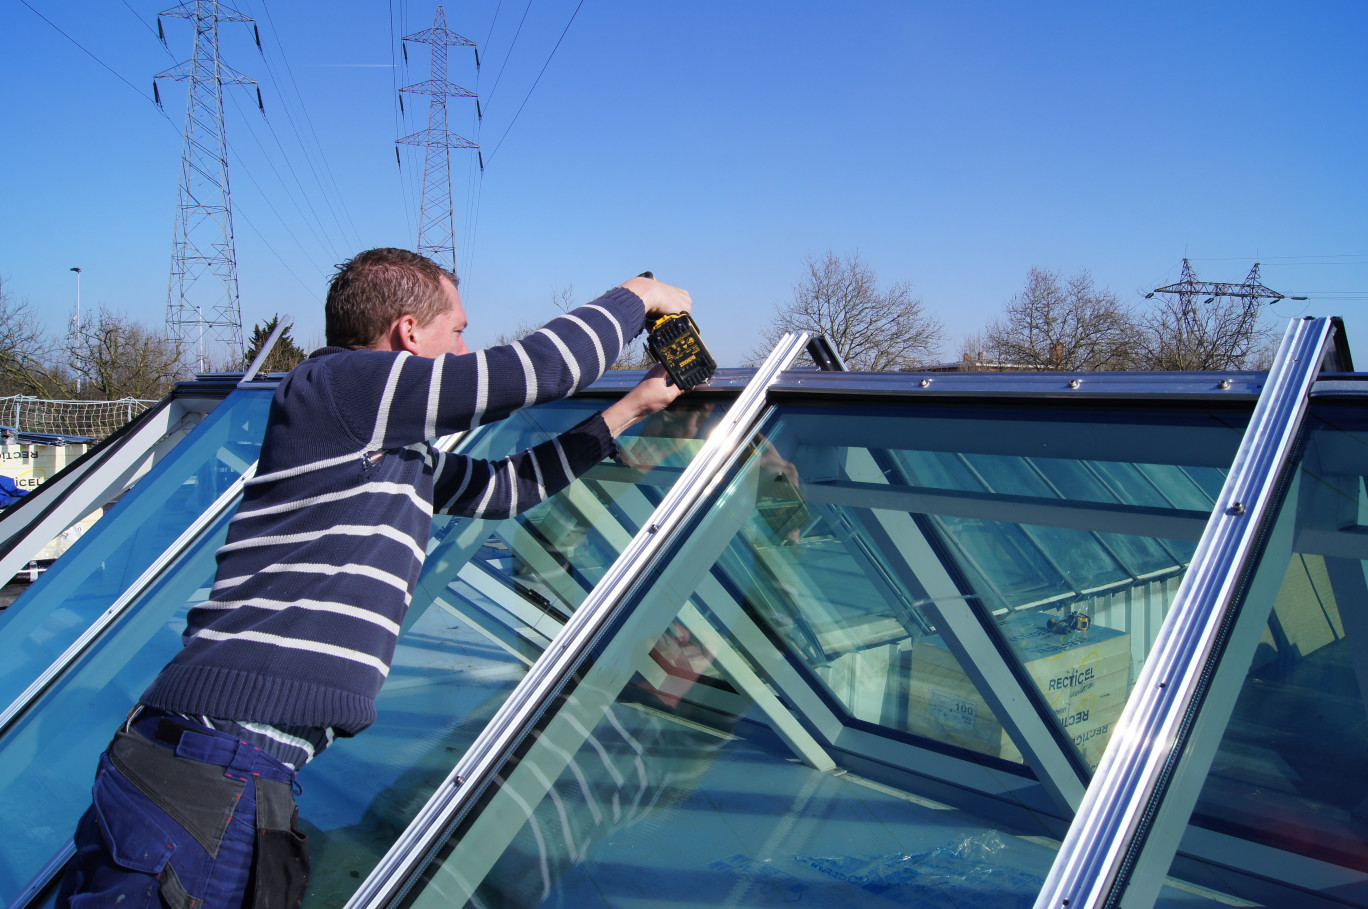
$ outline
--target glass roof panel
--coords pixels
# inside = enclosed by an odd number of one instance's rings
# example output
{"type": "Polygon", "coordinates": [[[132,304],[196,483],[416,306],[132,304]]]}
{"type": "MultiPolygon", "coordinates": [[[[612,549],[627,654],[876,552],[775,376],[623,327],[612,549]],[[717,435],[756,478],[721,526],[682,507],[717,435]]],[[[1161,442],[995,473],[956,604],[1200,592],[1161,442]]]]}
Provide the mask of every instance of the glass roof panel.
{"type": "Polygon", "coordinates": [[[0,706],[8,705],[57,659],[185,530],[188,526],[257,460],[272,389],[238,389],[209,414],[190,435],[151,470],[98,522],[99,531],[86,534],[6,610],[0,613],[0,706]]]}
{"type": "Polygon", "coordinates": [[[782,406],[768,419],[706,511],[672,541],[672,550],[619,608],[614,624],[561,689],[406,898],[403,905],[630,905],[667,891],[681,905],[849,904],[860,887],[909,905],[950,906],[971,894],[975,905],[1030,905],[1055,853],[1037,838],[1058,836],[1059,816],[1019,811],[1017,797],[1001,791],[1002,809],[942,804],[899,771],[926,773],[928,750],[990,770],[1003,787],[1032,777],[1011,729],[1048,724],[1059,749],[1077,748],[1075,762],[1095,765],[1183,569],[1172,541],[1200,536],[1207,514],[1117,499],[1094,468],[1097,463],[1161,463],[1178,456],[1187,470],[1222,473],[1238,445],[1244,414],[1185,410],[1073,411],[1018,404],[1012,407],[782,406]],[[1136,537],[1171,561],[1159,579],[1123,572],[1109,537],[1136,537]],[[1005,645],[1026,693],[984,690],[980,663],[1001,659],[1005,645]],[[1044,459],[1069,460],[1093,497],[1078,501],[1033,466],[1044,459]],[[1050,630],[1048,622],[1086,609],[1092,627],[1076,631],[1050,630]],[[897,744],[861,752],[851,730],[897,744]],[[987,636],[981,650],[958,632],[968,622],[987,636]],[[820,753],[844,773],[826,773],[820,753]]]}
{"type": "MultiPolygon", "coordinates": [[[[632,427],[620,441],[623,463],[603,462],[552,499],[515,518],[501,521],[437,517],[427,559],[407,616],[388,679],[377,701],[378,721],[360,736],[336,742],[310,765],[299,805],[317,857],[310,881],[310,900],[328,906],[342,904],[417,812],[560,627],[677,479],[724,406],[680,401],[681,407],[632,427]]],[[[472,436],[459,450],[474,457],[501,458],[573,426],[601,408],[601,403],[576,399],[523,411],[472,436]]]]}
{"type": "Polygon", "coordinates": [[[769,441],[757,439],[742,469],[698,525],[648,580],[545,713],[521,758],[507,770],[401,903],[412,906],[660,905],[662,892],[678,906],[848,905],[852,885],[904,905],[963,889],[991,893],[994,905],[1028,906],[1054,852],[1028,838],[1046,828],[1023,813],[1024,827],[982,818],[906,794],[854,773],[830,774],[798,760],[781,736],[804,736],[771,712],[787,694],[764,667],[774,659],[751,615],[789,606],[795,583],[831,582],[823,597],[802,597],[803,610],[785,627],[810,652],[850,652],[882,637],[906,636],[899,622],[859,609],[861,597],[883,597],[877,581],[867,579],[847,598],[838,589],[863,575],[835,543],[835,528],[814,507],[797,516],[783,510],[797,502],[769,441]],[[706,672],[727,679],[727,689],[710,682],[706,672]]]}
{"type": "MultiPolygon", "coordinates": [[[[215,550],[226,538],[228,519],[225,515],[130,609],[86,651],[72,669],[46,690],[37,705],[18,719],[0,739],[0,820],[8,829],[26,831],[25,837],[9,837],[0,853],[0,900],[7,902],[70,840],[79,817],[90,804],[90,788],[99,755],[111,738],[121,717],[127,714],[155,674],[179,649],[187,606],[207,597],[213,574],[215,550]]],[[[89,533],[103,532],[106,522],[101,520],[89,533]]]]}
{"type": "Polygon", "coordinates": [[[1368,906],[1368,491],[1368,406],[1312,401],[1306,445],[1239,614],[1254,625],[1242,654],[1249,668],[1229,695],[1209,695],[1195,726],[1220,741],[1208,766],[1191,768],[1170,787],[1189,790],[1197,773],[1205,774],[1181,851],[1169,871],[1189,892],[1165,889],[1156,906],[1204,905],[1368,906]],[[1204,898],[1194,898],[1191,884],[1204,888],[1204,898]]]}
{"type": "MultiPolygon", "coordinates": [[[[872,553],[890,578],[890,592],[874,597],[858,595],[845,582],[811,585],[789,600],[792,626],[823,596],[846,595],[884,622],[888,636],[860,643],[897,643],[903,658],[856,674],[887,671],[897,677],[888,685],[910,693],[913,700],[874,722],[1016,762],[1022,759],[987,693],[980,691],[953,640],[943,640],[936,615],[915,608],[919,622],[897,621],[905,603],[957,599],[992,626],[1017,656],[1020,674],[1031,679],[1086,763],[1094,768],[1208,517],[1211,504],[1190,476],[1218,485],[1239,441],[1244,416],[1227,413],[1040,410],[1034,407],[965,409],[957,419],[942,411],[850,408],[840,411],[789,408],[771,431],[786,455],[804,472],[800,498],[821,501],[842,551],[872,553]],[[1153,479],[1169,480],[1178,489],[1170,499],[1153,479]],[[937,553],[936,564],[916,554],[919,545],[937,553]],[[839,446],[875,435],[879,445],[839,446]],[[1205,511],[1175,507],[1173,500],[1202,505],[1205,511]],[[949,587],[932,596],[935,579],[949,587]]],[[[833,653],[809,666],[823,680],[833,675],[830,663],[839,659],[864,663],[875,658],[833,653]]],[[[863,697],[832,692],[849,707],[863,697]]],[[[792,557],[808,564],[805,546],[792,557]]]]}
{"type": "MultiPolygon", "coordinates": [[[[623,463],[604,462],[552,500],[508,521],[437,518],[424,568],[378,706],[379,720],[364,735],[336,742],[311,765],[298,801],[314,854],[309,900],[316,905],[341,905],[451,768],[452,764],[580,601],[604,564],[610,563],[695,452],[725,405],[695,404],[638,424],[622,438],[623,463]]],[[[0,849],[0,903],[6,903],[67,841],[86,805],[97,758],[121,718],[164,663],[179,649],[187,608],[206,597],[214,574],[214,553],[226,534],[226,515],[186,552],[0,740],[0,822],[28,832],[0,849]]],[[[471,435],[464,448],[479,457],[500,457],[571,427],[602,407],[583,399],[534,408],[471,435]]],[[[202,460],[188,475],[218,477],[218,448],[178,446],[182,461],[202,460]]],[[[89,541],[119,526],[107,518],[90,530],[89,541]]]]}

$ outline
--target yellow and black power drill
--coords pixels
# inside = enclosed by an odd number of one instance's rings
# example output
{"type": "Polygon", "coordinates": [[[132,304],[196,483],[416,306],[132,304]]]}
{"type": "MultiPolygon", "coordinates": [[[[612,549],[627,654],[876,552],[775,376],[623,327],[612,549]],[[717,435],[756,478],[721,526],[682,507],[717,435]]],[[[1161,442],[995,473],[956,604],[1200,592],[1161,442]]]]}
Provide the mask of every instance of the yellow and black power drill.
{"type": "MultiPolygon", "coordinates": [[[[653,317],[648,316],[645,325],[647,332],[647,349],[653,358],[663,365],[671,380],[685,392],[706,382],[716,370],[716,362],[704,344],[695,323],[687,313],[680,313],[653,317]]],[[[640,277],[654,278],[653,272],[646,271],[640,277]]]]}

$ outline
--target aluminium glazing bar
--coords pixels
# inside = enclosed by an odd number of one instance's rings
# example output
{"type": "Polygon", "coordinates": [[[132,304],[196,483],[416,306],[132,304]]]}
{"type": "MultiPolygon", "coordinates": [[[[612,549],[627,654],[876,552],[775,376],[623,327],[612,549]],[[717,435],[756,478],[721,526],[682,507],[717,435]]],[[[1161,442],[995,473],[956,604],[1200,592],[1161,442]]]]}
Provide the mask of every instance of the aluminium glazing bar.
{"type": "Polygon", "coordinates": [[[804,332],[785,334],[673,488],[666,495],[648,523],[609,568],[541,658],[531,668],[443,782],[348,902],[348,909],[383,906],[398,893],[405,880],[423,865],[451,822],[470,805],[485,782],[519,740],[563,678],[576,664],[613,616],[619,603],[644,576],[689,514],[720,482],[724,468],[757,426],[767,407],[767,389],[805,346],[808,335],[804,332]]]}
{"type": "Polygon", "coordinates": [[[28,909],[40,897],[42,893],[64,870],[68,861],[76,854],[74,840],[68,839],[63,845],[39,870],[34,876],[6,907],[6,909],[28,909]]]}
{"type": "Polygon", "coordinates": [[[157,578],[170,565],[194,542],[205,529],[236,503],[246,481],[254,475],[257,465],[255,461],[212,505],[199,515],[182,533],[124,592],[121,596],[0,714],[0,738],[6,733],[13,722],[27,710],[55,680],[63,674],[81,655],[157,578]]]}
{"type": "MultiPolygon", "coordinates": [[[[1199,704],[1229,627],[1244,568],[1256,548],[1258,533],[1268,518],[1306,411],[1309,393],[1332,338],[1330,319],[1295,320],[1288,328],[1212,515],[1108,748],[1036,902],[1035,909],[1100,909],[1124,890],[1136,852],[1143,847],[1175,767],[1187,746],[1192,709],[1199,704]]],[[[1167,849],[1170,862],[1177,847],[1176,839],[1155,847],[1167,849]]]]}
{"type": "Polygon", "coordinates": [[[289,315],[282,318],[277,317],[277,324],[238,383],[239,388],[254,380],[260,370],[275,347],[282,334],[293,325],[293,319],[289,315]]]}

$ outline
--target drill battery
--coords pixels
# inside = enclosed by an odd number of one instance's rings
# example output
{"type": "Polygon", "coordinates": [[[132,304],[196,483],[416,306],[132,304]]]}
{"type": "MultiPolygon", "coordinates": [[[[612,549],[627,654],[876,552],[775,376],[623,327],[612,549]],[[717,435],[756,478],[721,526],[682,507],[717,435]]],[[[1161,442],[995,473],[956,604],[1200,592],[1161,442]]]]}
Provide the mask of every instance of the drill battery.
{"type": "Polygon", "coordinates": [[[647,320],[647,349],[654,358],[662,364],[673,382],[683,390],[687,391],[707,381],[716,370],[716,362],[704,344],[695,323],[688,314],[678,313],[647,320]]]}
{"type": "Polygon", "coordinates": [[[1087,631],[1091,623],[1089,616],[1080,612],[1072,611],[1062,618],[1048,618],[1046,624],[1048,632],[1062,635],[1077,632],[1087,631]]]}

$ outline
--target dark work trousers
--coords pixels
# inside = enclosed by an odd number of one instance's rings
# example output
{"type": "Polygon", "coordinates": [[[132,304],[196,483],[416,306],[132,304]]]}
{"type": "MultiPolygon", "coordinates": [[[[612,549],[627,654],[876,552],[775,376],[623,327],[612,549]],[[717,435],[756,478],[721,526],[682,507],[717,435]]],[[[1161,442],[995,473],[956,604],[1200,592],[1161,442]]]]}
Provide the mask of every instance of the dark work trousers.
{"type": "Polygon", "coordinates": [[[59,909],[116,905],[130,909],[165,906],[175,909],[238,909],[249,906],[288,909],[301,905],[308,868],[307,844],[298,827],[292,789],[295,774],[289,767],[229,734],[209,729],[146,707],[118,732],[100,760],[91,807],[81,819],[75,837],[76,854],[69,864],[56,904],[59,909]]]}

